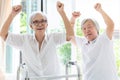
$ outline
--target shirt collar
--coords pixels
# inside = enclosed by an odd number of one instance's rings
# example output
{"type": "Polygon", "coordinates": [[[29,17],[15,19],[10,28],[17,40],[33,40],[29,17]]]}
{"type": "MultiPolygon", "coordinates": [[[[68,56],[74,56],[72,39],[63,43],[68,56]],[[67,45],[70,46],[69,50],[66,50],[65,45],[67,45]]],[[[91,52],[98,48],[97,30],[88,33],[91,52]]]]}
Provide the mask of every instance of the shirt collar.
{"type": "MultiPolygon", "coordinates": [[[[45,32],[45,36],[43,40],[43,41],[47,42],[48,38],[48,36],[45,32]]],[[[38,42],[35,36],[35,32],[33,35],[33,39],[37,42],[38,42]]]]}
{"type": "Polygon", "coordinates": [[[96,42],[97,38],[93,39],[95,40],[90,41],[86,40],[86,45],[90,44],[94,44],[96,42]]]}

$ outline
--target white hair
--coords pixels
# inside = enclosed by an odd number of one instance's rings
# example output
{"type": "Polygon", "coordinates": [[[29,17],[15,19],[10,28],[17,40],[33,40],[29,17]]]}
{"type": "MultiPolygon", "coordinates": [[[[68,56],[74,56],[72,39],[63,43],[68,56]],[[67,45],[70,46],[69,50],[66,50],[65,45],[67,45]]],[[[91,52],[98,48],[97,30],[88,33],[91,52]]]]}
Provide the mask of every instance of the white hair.
{"type": "Polygon", "coordinates": [[[29,25],[33,24],[32,23],[32,19],[38,14],[41,14],[43,16],[47,19],[46,13],[45,15],[43,12],[39,11],[35,11],[34,13],[33,11],[29,18],[29,25]]]}
{"type": "Polygon", "coordinates": [[[92,21],[96,27],[96,28],[99,34],[99,32],[100,28],[98,23],[95,19],[89,18],[84,19],[81,23],[81,28],[83,28],[83,25],[88,21],[92,21]]]}

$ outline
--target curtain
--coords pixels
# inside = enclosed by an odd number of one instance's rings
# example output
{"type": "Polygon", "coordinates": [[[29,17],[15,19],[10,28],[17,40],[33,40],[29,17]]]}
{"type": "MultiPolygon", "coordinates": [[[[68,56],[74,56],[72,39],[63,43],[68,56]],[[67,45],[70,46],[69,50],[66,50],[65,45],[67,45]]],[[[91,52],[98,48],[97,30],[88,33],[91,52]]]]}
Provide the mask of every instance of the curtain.
{"type": "MultiPolygon", "coordinates": [[[[8,16],[9,11],[10,13],[11,4],[11,0],[0,0],[0,29],[1,29],[4,22],[8,16]]],[[[5,66],[5,53],[4,55],[5,51],[4,53],[5,49],[5,48],[3,40],[0,38],[0,80],[4,80],[4,76],[5,66]]]]}

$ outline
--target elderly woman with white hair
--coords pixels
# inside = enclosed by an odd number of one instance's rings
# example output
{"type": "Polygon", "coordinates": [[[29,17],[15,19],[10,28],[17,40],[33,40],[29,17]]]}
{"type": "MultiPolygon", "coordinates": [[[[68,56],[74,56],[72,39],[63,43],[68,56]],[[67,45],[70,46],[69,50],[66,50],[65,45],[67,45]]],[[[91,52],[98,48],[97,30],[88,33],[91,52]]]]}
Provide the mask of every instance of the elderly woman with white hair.
{"type": "Polygon", "coordinates": [[[63,3],[59,2],[57,2],[57,9],[63,20],[65,24],[64,24],[66,29],[66,33],[59,33],[45,34],[46,29],[48,25],[47,21],[47,17],[41,12],[35,12],[31,15],[30,20],[30,26],[34,32],[34,34],[33,35],[29,34],[25,34],[21,35],[22,34],[16,34],[8,32],[9,30],[10,25],[15,16],[21,11],[22,7],[23,6],[19,5],[13,6],[12,10],[9,16],[6,21],[2,27],[0,34],[1,38],[8,44],[12,46],[13,47],[17,48],[21,50],[23,54],[23,60],[26,64],[28,68],[30,78],[31,77],[33,77],[38,76],[38,77],[42,75],[47,76],[52,75],[57,75],[61,74],[60,67],[60,62],[56,53],[56,49],[57,45],[59,45],[66,42],[67,41],[68,41],[72,38],[67,34],[69,33],[73,34],[72,29],[70,29],[70,23],[64,11],[64,7],[63,3]]]}
{"type": "MultiPolygon", "coordinates": [[[[116,67],[115,58],[113,50],[113,44],[112,39],[114,28],[114,22],[112,20],[103,10],[100,3],[97,3],[95,6],[96,11],[98,11],[102,16],[106,25],[106,29],[104,33],[100,35],[99,32],[99,26],[97,22],[93,19],[88,18],[83,20],[81,23],[81,29],[84,35],[84,38],[80,37],[75,37],[72,39],[72,43],[76,45],[77,47],[81,49],[83,65],[82,64],[83,72],[83,80],[119,80],[116,67]]],[[[81,15],[80,12],[73,12],[72,15],[73,15],[71,19],[71,24],[73,27],[76,19],[76,18],[80,16],[81,15]]]]}

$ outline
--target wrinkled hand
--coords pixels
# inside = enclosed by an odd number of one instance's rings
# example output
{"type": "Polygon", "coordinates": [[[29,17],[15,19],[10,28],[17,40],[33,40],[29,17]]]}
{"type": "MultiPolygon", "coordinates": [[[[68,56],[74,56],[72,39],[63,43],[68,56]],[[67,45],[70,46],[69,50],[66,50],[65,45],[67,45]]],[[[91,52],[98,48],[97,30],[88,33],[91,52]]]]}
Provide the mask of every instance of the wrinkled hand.
{"type": "Polygon", "coordinates": [[[79,12],[74,11],[72,14],[72,16],[70,22],[72,27],[74,27],[75,22],[77,18],[82,14],[79,12]]]}
{"type": "Polygon", "coordinates": [[[76,19],[77,18],[82,14],[79,12],[74,11],[72,14],[72,18],[76,19]]]}
{"type": "Polygon", "coordinates": [[[57,10],[60,14],[63,10],[64,12],[64,4],[59,1],[57,1],[57,6],[56,4],[57,8],[57,10]]]}
{"type": "Polygon", "coordinates": [[[22,9],[22,6],[20,5],[15,5],[17,6],[13,6],[12,9],[12,15],[14,16],[18,14],[22,9]]]}
{"type": "Polygon", "coordinates": [[[102,9],[101,4],[100,3],[96,3],[94,7],[96,10],[96,11],[100,12],[102,9]]]}

